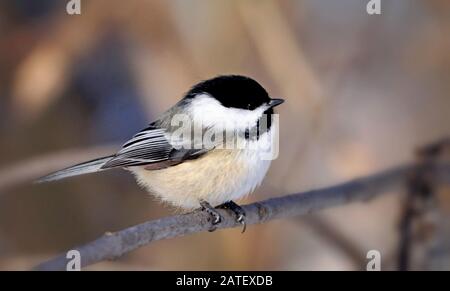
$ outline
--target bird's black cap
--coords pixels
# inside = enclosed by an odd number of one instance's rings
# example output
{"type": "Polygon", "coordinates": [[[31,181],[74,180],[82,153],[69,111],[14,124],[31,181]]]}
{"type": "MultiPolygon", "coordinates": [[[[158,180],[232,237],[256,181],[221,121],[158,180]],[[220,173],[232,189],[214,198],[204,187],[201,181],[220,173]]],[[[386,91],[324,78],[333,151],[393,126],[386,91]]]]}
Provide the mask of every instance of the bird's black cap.
{"type": "Polygon", "coordinates": [[[266,103],[269,103],[271,100],[266,90],[256,81],[248,77],[237,75],[224,75],[203,81],[192,87],[190,91],[187,93],[185,98],[193,98],[195,95],[205,93],[218,100],[223,106],[227,107],[252,110],[266,103]]]}

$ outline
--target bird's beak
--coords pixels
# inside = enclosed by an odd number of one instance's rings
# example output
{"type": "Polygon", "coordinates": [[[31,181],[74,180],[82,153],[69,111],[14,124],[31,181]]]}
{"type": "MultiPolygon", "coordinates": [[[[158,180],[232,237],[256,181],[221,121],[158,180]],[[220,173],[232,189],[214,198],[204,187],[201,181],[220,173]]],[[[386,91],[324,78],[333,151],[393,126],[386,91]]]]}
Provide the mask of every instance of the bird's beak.
{"type": "Polygon", "coordinates": [[[282,99],[271,99],[268,104],[270,108],[272,108],[279,105],[283,103],[285,101],[282,99]]]}

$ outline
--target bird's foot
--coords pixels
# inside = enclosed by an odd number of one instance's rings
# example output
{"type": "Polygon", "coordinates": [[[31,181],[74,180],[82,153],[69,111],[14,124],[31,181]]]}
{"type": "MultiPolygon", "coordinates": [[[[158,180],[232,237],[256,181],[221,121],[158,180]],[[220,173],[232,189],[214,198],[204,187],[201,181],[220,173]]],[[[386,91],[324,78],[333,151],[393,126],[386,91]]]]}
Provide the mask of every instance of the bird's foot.
{"type": "Polygon", "coordinates": [[[246,224],[245,217],[246,219],[246,214],[243,208],[237,204],[233,201],[232,202],[231,200],[227,202],[218,206],[217,207],[217,208],[228,209],[234,213],[236,217],[236,221],[241,224],[243,225],[242,233],[244,233],[246,229],[246,224]]]}
{"type": "Polygon", "coordinates": [[[211,226],[211,228],[207,231],[212,232],[216,230],[216,225],[220,223],[222,221],[222,217],[219,212],[206,201],[202,200],[201,199],[200,203],[202,211],[206,211],[210,216],[211,226]]]}

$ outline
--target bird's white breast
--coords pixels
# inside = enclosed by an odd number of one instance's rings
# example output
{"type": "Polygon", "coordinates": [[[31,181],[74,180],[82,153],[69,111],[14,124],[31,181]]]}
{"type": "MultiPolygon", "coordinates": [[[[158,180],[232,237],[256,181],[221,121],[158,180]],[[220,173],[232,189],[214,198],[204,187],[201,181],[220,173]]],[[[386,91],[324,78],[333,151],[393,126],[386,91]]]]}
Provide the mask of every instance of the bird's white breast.
{"type": "Polygon", "coordinates": [[[147,188],[149,192],[158,198],[176,207],[184,209],[192,209],[199,208],[199,200],[205,200],[215,207],[230,200],[237,200],[250,193],[261,183],[269,168],[271,161],[262,159],[257,149],[237,149],[233,150],[225,149],[212,150],[212,151],[197,159],[184,162],[178,165],[159,170],[147,170],[143,167],[134,167],[130,169],[135,175],[139,184],[147,188]]]}

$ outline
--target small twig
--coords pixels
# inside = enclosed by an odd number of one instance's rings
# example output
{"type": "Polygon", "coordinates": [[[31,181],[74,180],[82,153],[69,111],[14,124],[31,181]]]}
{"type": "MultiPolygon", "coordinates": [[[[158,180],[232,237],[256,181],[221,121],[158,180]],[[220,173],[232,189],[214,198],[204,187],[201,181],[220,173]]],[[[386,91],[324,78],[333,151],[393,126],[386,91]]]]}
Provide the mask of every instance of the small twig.
{"type": "Polygon", "coordinates": [[[436,163],[439,158],[446,152],[450,150],[450,138],[446,138],[436,142],[417,149],[416,155],[418,163],[417,169],[407,181],[407,194],[403,208],[403,212],[400,223],[400,236],[398,248],[398,269],[401,271],[407,271],[412,269],[414,264],[412,256],[414,246],[418,244],[418,239],[413,226],[420,221],[426,220],[427,214],[431,211],[437,211],[435,200],[435,186],[432,180],[434,178],[428,166],[436,163]]]}
{"type": "Polygon", "coordinates": [[[409,179],[407,187],[408,192],[406,197],[402,216],[400,224],[400,234],[398,258],[398,269],[401,271],[407,271],[411,269],[411,257],[414,240],[413,228],[414,222],[422,218],[426,210],[427,200],[433,199],[433,186],[427,178],[427,171],[426,167],[420,167],[415,174],[409,179]]]}
{"type": "MultiPolygon", "coordinates": [[[[358,179],[335,186],[266,200],[243,206],[247,214],[246,221],[248,225],[266,222],[273,219],[286,218],[311,213],[322,209],[358,201],[365,201],[394,189],[405,184],[410,175],[418,166],[414,164],[393,169],[374,175],[358,179]]],[[[210,224],[207,213],[198,211],[186,214],[167,217],[137,225],[115,233],[109,233],[96,240],[74,249],[80,251],[82,267],[94,264],[101,261],[115,259],[135,249],[154,241],[182,236],[203,231],[210,229],[210,224]]],[[[36,267],[35,270],[65,270],[67,261],[65,253],[36,267]]],[[[429,166],[436,175],[436,181],[448,182],[450,175],[450,164],[429,166]]],[[[242,226],[235,221],[234,216],[225,210],[218,209],[224,218],[217,228],[228,228],[242,226]]]]}

